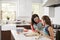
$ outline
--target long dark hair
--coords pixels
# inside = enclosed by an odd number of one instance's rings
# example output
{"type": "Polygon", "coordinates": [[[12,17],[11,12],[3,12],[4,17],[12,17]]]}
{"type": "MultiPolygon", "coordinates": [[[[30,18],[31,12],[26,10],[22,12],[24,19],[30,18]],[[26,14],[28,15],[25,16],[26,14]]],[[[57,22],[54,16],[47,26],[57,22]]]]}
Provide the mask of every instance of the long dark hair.
{"type": "Polygon", "coordinates": [[[41,18],[46,22],[47,25],[51,26],[51,22],[50,18],[46,15],[41,18]]]}
{"type": "Polygon", "coordinates": [[[40,17],[36,14],[33,14],[31,20],[32,26],[34,23],[37,24],[34,20],[34,18],[38,17],[38,18],[40,17]]]}

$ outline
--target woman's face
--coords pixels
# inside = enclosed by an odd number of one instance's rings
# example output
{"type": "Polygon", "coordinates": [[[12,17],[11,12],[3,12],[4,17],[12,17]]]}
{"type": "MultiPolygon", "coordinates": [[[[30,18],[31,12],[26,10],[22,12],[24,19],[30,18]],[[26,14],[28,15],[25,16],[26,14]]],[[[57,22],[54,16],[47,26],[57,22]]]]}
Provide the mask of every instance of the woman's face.
{"type": "Polygon", "coordinates": [[[37,24],[39,22],[39,18],[37,17],[35,17],[34,20],[37,24]]]}

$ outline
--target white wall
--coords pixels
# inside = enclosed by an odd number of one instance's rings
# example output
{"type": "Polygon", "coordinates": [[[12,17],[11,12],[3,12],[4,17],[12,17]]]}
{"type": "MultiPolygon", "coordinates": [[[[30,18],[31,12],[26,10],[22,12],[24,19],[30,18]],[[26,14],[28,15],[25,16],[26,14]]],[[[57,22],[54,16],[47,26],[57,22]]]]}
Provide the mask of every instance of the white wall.
{"type": "Polygon", "coordinates": [[[56,7],[55,10],[55,15],[53,21],[54,24],[60,24],[60,7],[56,7]]]}

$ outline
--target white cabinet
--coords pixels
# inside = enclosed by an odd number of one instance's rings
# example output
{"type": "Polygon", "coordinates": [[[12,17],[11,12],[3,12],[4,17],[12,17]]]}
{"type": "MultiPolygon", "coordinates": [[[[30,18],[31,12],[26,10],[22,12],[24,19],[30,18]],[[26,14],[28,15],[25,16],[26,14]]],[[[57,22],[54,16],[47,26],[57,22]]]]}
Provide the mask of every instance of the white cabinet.
{"type": "Polygon", "coordinates": [[[55,7],[49,7],[49,16],[53,18],[55,15],[55,7]]]}
{"type": "Polygon", "coordinates": [[[17,14],[16,17],[17,20],[21,20],[21,19],[25,20],[30,21],[32,13],[32,0],[19,0],[17,4],[19,5],[17,5],[18,7],[18,11],[16,12],[19,12],[15,14],[17,14]]]}
{"type": "Polygon", "coordinates": [[[32,0],[19,0],[19,16],[31,16],[32,10],[32,0]]]}

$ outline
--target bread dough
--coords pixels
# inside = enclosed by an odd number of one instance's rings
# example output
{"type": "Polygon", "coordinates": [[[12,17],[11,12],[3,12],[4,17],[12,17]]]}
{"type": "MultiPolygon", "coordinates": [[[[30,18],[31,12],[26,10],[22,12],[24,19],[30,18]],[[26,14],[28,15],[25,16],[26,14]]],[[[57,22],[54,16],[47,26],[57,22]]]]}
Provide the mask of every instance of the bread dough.
{"type": "Polygon", "coordinates": [[[33,32],[29,33],[25,33],[24,35],[29,37],[32,36],[39,36],[40,34],[36,32],[33,32]]]}

